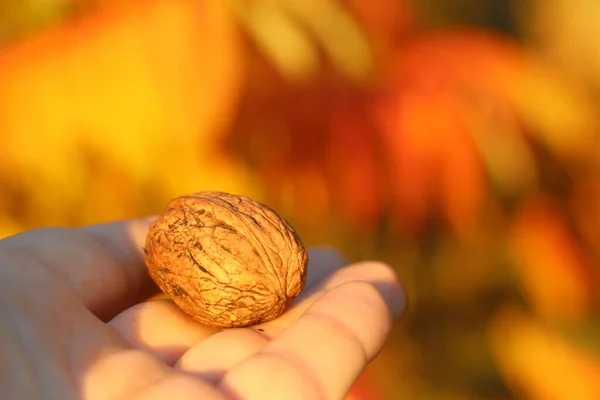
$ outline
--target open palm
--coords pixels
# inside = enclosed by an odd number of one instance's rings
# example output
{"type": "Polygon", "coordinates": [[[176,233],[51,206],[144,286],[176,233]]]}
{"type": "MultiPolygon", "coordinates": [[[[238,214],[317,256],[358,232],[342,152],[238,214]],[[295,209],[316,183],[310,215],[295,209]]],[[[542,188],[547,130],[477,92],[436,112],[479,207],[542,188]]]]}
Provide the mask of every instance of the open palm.
{"type": "Polygon", "coordinates": [[[169,300],[143,301],[158,291],[147,275],[142,258],[142,247],[151,219],[140,219],[73,229],[51,228],[30,231],[0,241],[0,398],[13,399],[222,399],[342,399],[365,366],[381,349],[394,321],[405,309],[404,294],[392,270],[384,264],[367,262],[347,266],[340,254],[328,249],[311,249],[306,289],[289,310],[276,320],[249,328],[219,330],[199,324],[183,313],[169,300]]]}

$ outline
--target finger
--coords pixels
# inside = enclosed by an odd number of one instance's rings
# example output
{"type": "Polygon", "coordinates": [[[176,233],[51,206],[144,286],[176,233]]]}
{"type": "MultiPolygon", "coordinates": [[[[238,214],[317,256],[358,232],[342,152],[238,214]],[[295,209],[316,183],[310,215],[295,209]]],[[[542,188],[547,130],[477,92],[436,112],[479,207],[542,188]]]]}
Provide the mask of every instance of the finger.
{"type": "Polygon", "coordinates": [[[176,365],[176,367],[187,372],[191,372],[212,383],[218,382],[227,371],[244,360],[252,356],[266,346],[269,341],[267,337],[254,330],[241,328],[237,329],[225,330],[214,335],[201,342],[192,348],[182,356],[176,365]]]}
{"type": "Polygon", "coordinates": [[[244,392],[248,398],[261,398],[261,390],[268,384],[273,392],[273,398],[286,398],[287,388],[304,386],[315,392],[321,398],[343,398],[366,365],[381,349],[390,331],[393,320],[404,309],[405,299],[403,291],[398,283],[387,286],[391,290],[383,293],[373,284],[365,282],[350,282],[331,289],[315,302],[293,325],[254,356],[239,365],[224,376],[219,385],[224,392],[233,396],[244,392]],[[275,387],[269,384],[275,380],[279,381],[275,387]]]}
{"type": "Polygon", "coordinates": [[[37,259],[65,280],[88,308],[103,320],[107,320],[125,308],[150,296],[157,289],[149,277],[144,264],[142,252],[143,244],[152,218],[129,220],[75,229],[63,228],[48,228],[33,230],[10,237],[2,241],[3,244],[22,249],[37,259]]]}
{"type": "Polygon", "coordinates": [[[300,315],[298,311],[298,306],[306,302],[306,299],[320,287],[321,287],[324,280],[335,272],[345,268],[348,264],[347,260],[341,253],[330,247],[320,247],[309,250],[309,264],[307,268],[307,278],[305,288],[283,314],[275,320],[264,324],[256,325],[256,328],[262,329],[267,326],[272,327],[278,326],[278,332],[286,327],[300,315]]]}
{"type": "MultiPolygon", "coordinates": [[[[180,368],[200,375],[207,379],[216,380],[224,371],[258,351],[267,341],[266,337],[244,329],[237,329],[220,332],[212,336],[217,330],[194,322],[170,301],[152,301],[135,306],[121,314],[111,321],[112,325],[122,332],[132,346],[150,351],[170,365],[181,357],[178,364],[180,368]],[[228,349],[225,354],[222,349],[228,349]]],[[[316,248],[309,251],[310,264],[307,279],[307,287],[317,284],[323,277],[345,265],[346,261],[341,254],[331,248],[316,248]]]]}
{"type": "Polygon", "coordinates": [[[229,400],[213,386],[206,382],[198,379],[192,376],[186,375],[179,373],[171,373],[166,378],[157,381],[153,384],[134,396],[128,397],[137,400],[161,400],[173,398],[179,400],[195,400],[199,399],[222,400],[229,400]]]}
{"type": "Polygon", "coordinates": [[[219,331],[218,329],[209,327],[194,321],[190,316],[186,314],[170,300],[161,299],[140,303],[119,314],[108,323],[118,330],[125,339],[133,348],[140,349],[151,353],[168,365],[174,365],[188,349],[219,331]]]}
{"type": "Polygon", "coordinates": [[[100,292],[100,298],[95,298],[93,302],[98,308],[106,310],[105,314],[110,317],[127,308],[142,301],[160,291],[149,275],[144,261],[143,250],[150,225],[156,220],[156,216],[81,227],[77,229],[84,232],[90,236],[113,258],[114,262],[106,265],[102,271],[91,271],[89,277],[81,279],[82,283],[89,286],[94,279],[99,280],[106,279],[104,291],[100,292]],[[107,298],[106,288],[109,288],[110,298],[107,298]]]}
{"type": "Polygon", "coordinates": [[[118,399],[131,398],[132,394],[141,392],[155,382],[163,380],[169,375],[169,369],[158,360],[145,352],[137,350],[119,350],[108,348],[101,348],[93,359],[89,360],[88,365],[78,370],[73,370],[81,398],[86,399],[118,399]]]}
{"type": "Polygon", "coordinates": [[[322,281],[322,280],[333,272],[349,264],[348,261],[341,253],[330,247],[317,247],[309,249],[308,253],[309,264],[307,267],[307,272],[306,283],[304,291],[296,299],[301,300],[305,292],[312,287],[322,281]]]}
{"type": "MultiPolygon", "coordinates": [[[[393,292],[397,283],[396,277],[394,271],[386,265],[374,262],[360,262],[335,271],[305,290],[299,302],[295,303],[280,317],[274,320],[255,326],[256,329],[261,329],[265,335],[271,338],[278,336],[300,317],[307,309],[325,293],[331,289],[346,283],[355,282],[367,282],[375,286],[383,293],[393,292]]],[[[393,307],[405,307],[401,302],[397,304],[392,304],[393,307]]]]}
{"type": "MultiPolygon", "coordinates": [[[[234,329],[218,333],[203,341],[195,346],[183,355],[177,365],[184,370],[195,373],[210,381],[217,381],[225,371],[259,351],[269,341],[266,337],[250,329],[234,329]]],[[[306,288],[318,285],[320,281],[328,275],[346,265],[346,261],[340,253],[330,248],[324,247],[309,250],[309,262],[306,288]]]]}
{"type": "Polygon", "coordinates": [[[81,377],[78,380],[81,398],[90,399],[157,399],[174,398],[178,400],[197,399],[226,399],[213,386],[190,375],[186,375],[167,367],[153,356],[145,352],[137,350],[127,350],[115,352],[106,352],[80,373],[81,377]]]}

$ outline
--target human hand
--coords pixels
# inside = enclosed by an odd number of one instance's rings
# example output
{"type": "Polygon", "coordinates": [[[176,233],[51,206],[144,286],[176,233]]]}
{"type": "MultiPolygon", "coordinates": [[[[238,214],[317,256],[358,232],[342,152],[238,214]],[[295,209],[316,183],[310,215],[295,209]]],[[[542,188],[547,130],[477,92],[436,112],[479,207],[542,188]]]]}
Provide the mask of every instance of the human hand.
{"type": "Polygon", "coordinates": [[[396,318],[405,310],[405,296],[392,270],[382,263],[368,262],[346,266],[344,259],[332,249],[314,249],[310,251],[306,288],[287,311],[275,320],[248,328],[220,330],[201,325],[182,312],[169,300],[144,301],[158,291],[146,272],[142,256],[142,248],[151,219],[140,219],[72,229],[48,228],[30,231],[0,241],[0,398],[5,399],[194,399],[343,399],[356,378],[381,349],[396,318]]]}

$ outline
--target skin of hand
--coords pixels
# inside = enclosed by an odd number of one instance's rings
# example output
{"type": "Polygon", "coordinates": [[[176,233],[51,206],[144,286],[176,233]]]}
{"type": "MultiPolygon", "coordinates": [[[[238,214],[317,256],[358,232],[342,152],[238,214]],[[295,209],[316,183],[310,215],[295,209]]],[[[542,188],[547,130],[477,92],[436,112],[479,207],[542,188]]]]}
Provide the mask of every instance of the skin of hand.
{"type": "Polygon", "coordinates": [[[153,217],[77,228],[47,228],[29,231],[0,241],[0,398],[5,399],[204,399],[275,399],[342,400],[366,365],[381,351],[393,324],[406,309],[406,296],[392,269],[379,262],[364,262],[350,265],[334,250],[323,248],[310,249],[306,288],[287,311],[276,320],[249,328],[222,330],[207,327],[194,321],[167,299],[144,301],[159,291],[146,272],[142,255],[144,240],[153,217]]]}

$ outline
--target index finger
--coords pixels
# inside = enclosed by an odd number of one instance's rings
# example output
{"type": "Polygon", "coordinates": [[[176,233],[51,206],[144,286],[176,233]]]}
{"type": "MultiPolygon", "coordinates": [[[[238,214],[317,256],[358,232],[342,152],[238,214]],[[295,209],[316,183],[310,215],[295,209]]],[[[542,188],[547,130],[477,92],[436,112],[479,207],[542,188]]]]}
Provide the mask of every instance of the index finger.
{"type": "Polygon", "coordinates": [[[87,226],[73,229],[67,228],[42,228],[29,231],[4,239],[2,243],[22,250],[33,256],[43,265],[55,272],[68,283],[85,305],[101,319],[107,320],[126,308],[149,297],[158,290],[147,273],[143,258],[143,245],[150,225],[156,217],[148,217],[87,226]]]}

